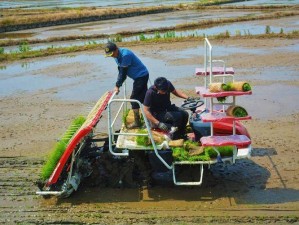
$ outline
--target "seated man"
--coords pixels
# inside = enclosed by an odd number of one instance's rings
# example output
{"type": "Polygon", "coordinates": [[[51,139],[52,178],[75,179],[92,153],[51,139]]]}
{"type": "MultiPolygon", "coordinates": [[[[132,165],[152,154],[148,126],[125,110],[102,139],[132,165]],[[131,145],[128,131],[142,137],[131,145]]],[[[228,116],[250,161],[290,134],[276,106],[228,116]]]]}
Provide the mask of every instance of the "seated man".
{"type": "Polygon", "coordinates": [[[188,99],[187,95],[180,91],[175,89],[175,88],[170,81],[163,77],[160,77],[155,80],[154,85],[147,90],[143,105],[146,117],[150,121],[153,128],[158,128],[166,132],[170,131],[171,127],[177,127],[178,129],[173,135],[173,139],[185,138],[185,130],[189,115],[186,111],[178,107],[171,103],[170,98],[170,93],[172,93],[176,96],[184,99],[188,99]]]}

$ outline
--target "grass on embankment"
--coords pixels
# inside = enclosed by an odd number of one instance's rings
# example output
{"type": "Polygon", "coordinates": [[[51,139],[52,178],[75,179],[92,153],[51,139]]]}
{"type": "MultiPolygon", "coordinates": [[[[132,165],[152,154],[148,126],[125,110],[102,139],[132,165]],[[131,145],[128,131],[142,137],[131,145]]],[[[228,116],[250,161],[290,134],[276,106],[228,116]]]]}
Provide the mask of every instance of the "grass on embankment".
{"type": "MultiPolygon", "coordinates": [[[[285,12],[281,11],[269,13],[257,16],[258,15],[242,16],[234,18],[223,18],[207,20],[203,20],[198,22],[179,24],[175,26],[169,27],[163,27],[143,30],[142,33],[146,34],[156,32],[176,31],[180,31],[186,29],[203,28],[212,27],[216,25],[239,22],[249,21],[256,20],[277,19],[277,18],[293,16],[299,15],[299,11],[287,11],[285,12]]],[[[113,35],[102,34],[90,35],[75,35],[63,37],[56,37],[45,39],[36,39],[8,40],[0,41],[0,46],[5,47],[3,46],[8,46],[19,45],[25,42],[29,44],[43,43],[47,43],[61,41],[68,41],[81,39],[84,40],[99,38],[112,38],[118,36],[130,36],[137,35],[141,34],[141,31],[130,31],[126,32],[120,32],[113,35]]]]}
{"type": "MultiPolygon", "coordinates": [[[[21,59],[41,57],[55,55],[64,54],[83,51],[100,49],[102,52],[103,48],[103,44],[88,44],[90,45],[81,46],[61,47],[44,49],[32,51],[28,51],[8,53],[0,53],[0,62],[20,60],[21,59]]],[[[209,39],[213,40],[214,39],[229,39],[227,38],[234,39],[250,39],[254,38],[255,39],[260,38],[260,39],[283,38],[289,38],[287,39],[295,38],[299,38],[299,31],[294,31],[290,33],[273,33],[258,35],[253,35],[249,34],[243,35],[230,36],[229,32],[227,32],[212,36],[209,36],[209,39]]],[[[141,45],[157,43],[164,43],[186,41],[202,41],[204,37],[202,36],[189,36],[187,37],[179,37],[161,38],[157,38],[145,39],[142,41],[122,42],[122,46],[124,47],[136,45],[141,45]]]]}

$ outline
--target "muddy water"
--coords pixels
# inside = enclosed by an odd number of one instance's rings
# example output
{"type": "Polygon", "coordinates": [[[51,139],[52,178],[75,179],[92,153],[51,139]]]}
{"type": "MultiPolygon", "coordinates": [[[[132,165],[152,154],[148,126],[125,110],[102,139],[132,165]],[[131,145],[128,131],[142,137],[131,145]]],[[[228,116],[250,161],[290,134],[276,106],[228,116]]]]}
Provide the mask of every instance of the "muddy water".
{"type": "MultiPolygon", "coordinates": [[[[14,63],[5,65],[5,69],[0,70],[0,95],[3,97],[23,93],[34,93],[43,90],[48,90],[53,96],[62,100],[95,101],[107,90],[113,89],[117,73],[115,63],[112,58],[105,58],[101,52],[90,54],[76,54],[68,56],[60,56],[58,59],[54,57],[29,61],[26,64],[22,63],[14,63]]],[[[296,101],[299,91],[299,87],[289,85],[289,83],[298,79],[297,69],[295,65],[292,67],[278,66],[268,68],[264,66],[263,70],[252,68],[236,68],[237,75],[240,74],[243,80],[254,82],[258,80],[266,82],[266,86],[261,85],[254,90],[255,102],[250,101],[251,97],[247,96],[237,99],[240,104],[248,102],[248,110],[254,118],[275,117],[294,113],[299,110],[299,105],[290,103],[296,101]],[[263,111],[258,111],[254,110],[256,102],[261,105],[266,101],[277,103],[263,111]],[[273,88],[278,91],[272,92],[273,88]],[[287,106],[288,111],[284,110],[287,106]]],[[[182,84],[178,81],[187,77],[193,77],[195,68],[202,65],[203,46],[197,46],[196,48],[192,47],[186,48],[179,51],[175,50],[159,51],[158,55],[154,54],[151,58],[142,51],[136,51],[150,70],[150,82],[152,83],[155,78],[160,76],[164,76],[176,82],[179,88],[194,90],[194,87],[203,85],[203,81],[199,79],[191,86],[182,84]],[[193,63],[182,63],[183,61],[197,58],[193,63]],[[172,55],[171,59],[168,55],[172,55]]],[[[213,53],[215,58],[226,58],[233,53],[243,54],[260,55],[260,57],[267,57],[267,54],[274,54],[277,52],[299,51],[299,44],[282,47],[252,49],[236,46],[214,46],[214,51],[213,53]]],[[[127,86],[130,90],[132,83],[130,78],[127,83],[127,86]]]]}
{"type": "Polygon", "coordinates": [[[98,34],[109,34],[109,35],[126,31],[141,31],[147,29],[157,29],[161,27],[168,27],[186,23],[197,22],[203,20],[221,18],[230,18],[252,14],[260,15],[262,13],[253,11],[247,12],[240,12],[231,10],[226,12],[221,12],[218,10],[208,11],[197,11],[193,10],[191,11],[181,11],[166,13],[161,13],[154,15],[147,15],[127,18],[108,20],[71,25],[65,25],[53,27],[30,29],[25,31],[15,32],[8,32],[0,36],[2,38],[18,39],[26,37],[28,39],[44,39],[54,37],[59,37],[76,35],[78,36],[98,34]],[[32,37],[29,37],[30,33],[32,37]]]}
{"type": "MultiPolygon", "coordinates": [[[[285,33],[291,32],[295,30],[299,30],[299,16],[294,17],[277,19],[274,23],[273,20],[234,23],[230,24],[217,26],[209,28],[201,29],[194,29],[182,31],[175,31],[175,37],[186,37],[194,35],[194,36],[215,35],[222,33],[229,32],[230,36],[243,35],[250,35],[265,34],[266,30],[266,25],[270,27],[271,32],[275,33],[279,33],[282,31],[285,33]]],[[[56,47],[63,47],[78,46],[87,45],[93,43],[106,43],[108,38],[96,38],[89,41],[87,40],[77,40],[73,41],[57,42],[37,44],[30,44],[30,49],[35,50],[56,47]]],[[[82,35],[86,34],[85,28],[79,30],[76,28],[66,32],[67,26],[55,31],[46,30],[42,31],[38,31],[33,37],[45,38],[58,36],[69,35],[73,32],[78,35],[80,34],[82,35]]],[[[103,33],[107,32],[110,34],[121,31],[117,29],[125,29],[123,28],[117,28],[113,29],[114,25],[110,25],[106,24],[105,29],[99,31],[93,26],[87,32],[90,34],[94,34],[98,32],[103,33]],[[107,27],[112,28],[109,32],[107,27]]],[[[123,24],[126,29],[134,31],[141,29],[138,26],[138,22],[129,23],[129,24],[123,24]],[[137,24],[136,26],[132,27],[132,24],[137,24]]],[[[139,40],[141,36],[137,35],[127,37],[123,37],[122,40],[123,42],[139,40]]],[[[18,46],[12,46],[10,47],[4,47],[5,52],[18,51],[18,46]]],[[[152,38],[156,35],[152,33],[143,35],[147,38],[152,38]]],[[[147,23],[145,21],[141,20],[139,24],[145,28],[147,23]]],[[[14,39],[19,39],[18,35],[22,35],[22,31],[18,33],[13,33],[16,35],[14,39]]],[[[167,32],[159,32],[162,38],[167,32]]],[[[122,25],[118,25],[116,26],[121,27],[122,25]]],[[[164,26],[161,22],[160,25],[164,26]]]]}
{"type": "MultiPolygon", "coordinates": [[[[146,6],[167,5],[178,4],[182,1],[172,0],[163,1],[161,0],[149,0],[145,1],[133,0],[126,0],[122,1],[114,0],[107,1],[99,0],[101,1],[91,0],[85,1],[83,2],[79,0],[70,0],[60,1],[56,0],[44,1],[40,0],[36,1],[28,0],[20,0],[16,1],[10,0],[5,0],[7,1],[2,1],[1,8],[7,8],[11,7],[13,8],[17,7],[28,8],[44,8],[67,7],[91,7],[95,6],[100,7],[126,7],[124,8],[131,7],[146,6]]],[[[189,3],[196,2],[196,0],[186,0],[185,3],[189,3]]]]}
{"type": "MultiPolygon", "coordinates": [[[[101,7],[127,7],[146,6],[167,5],[178,4],[183,2],[182,1],[172,0],[163,1],[161,0],[149,0],[145,1],[133,0],[129,0],[119,1],[115,0],[105,1],[101,0],[101,1],[90,0],[82,2],[83,1],[76,0],[56,1],[58,0],[44,1],[40,0],[36,1],[28,0],[16,0],[18,1],[10,0],[1,1],[0,8],[13,8],[17,7],[32,8],[43,8],[66,7],[90,7],[94,6],[101,7]]],[[[269,5],[280,4],[299,4],[298,0],[288,1],[290,0],[254,0],[252,1],[248,1],[237,3],[231,3],[234,5],[269,5]]],[[[185,0],[183,3],[193,3],[197,0],[185,0]]]]}

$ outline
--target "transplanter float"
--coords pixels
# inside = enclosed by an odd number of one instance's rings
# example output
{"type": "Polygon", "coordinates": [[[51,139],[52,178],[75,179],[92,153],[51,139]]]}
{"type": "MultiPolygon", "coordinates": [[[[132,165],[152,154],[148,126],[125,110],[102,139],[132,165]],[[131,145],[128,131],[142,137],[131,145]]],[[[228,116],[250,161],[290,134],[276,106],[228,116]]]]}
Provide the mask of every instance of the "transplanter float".
{"type": "Polygon", "coordinates": [[[162,185],[171,183],[175,185],[202,185],[204,170],[215,164],[234,164],[238,159],[249,158],[251,154],[251,140],[249,134],[240,121],[251,119],[244,108],[236,105],[236,96],[248,95],[252,94],[250,85],[245,82],[234,82],[234,68],[227,68],[222,60],[212,60],[212,47],[209,40],[205,38],[204,68],[196,68],[196,75],[204,77],[204,86],[195,88],[196,93],[204,100],[194,100],[182,103],[182,107],[190,111],[188,135],[188,140],[171,140],[171,134],[151,129],[140,102],[135,100],[127,99],[125,94],[120,100],[112,91],[106,92],[99,100],[86,118],[85,122],[75,130],[65,145],[65,148],[49,175],[38,182],[39,189],[36,194],[46,196],[55,195],[61,197],[68,197],[76,190],[84,179],[88,185],[99,185],[103,187],[136,187],[150,183],[162,185]],[[133,101],[139,104],[144,122],[143,129],[128,129],[126,124],[130,122],[130,115],[126,106],[133,101]],[[108,109],[108,134],[99,136],[97,130],[103,131],[98,125],[105,109],[108,109]],[[194,171],[198,176],[180,176],[186,165],[194,171]]]}

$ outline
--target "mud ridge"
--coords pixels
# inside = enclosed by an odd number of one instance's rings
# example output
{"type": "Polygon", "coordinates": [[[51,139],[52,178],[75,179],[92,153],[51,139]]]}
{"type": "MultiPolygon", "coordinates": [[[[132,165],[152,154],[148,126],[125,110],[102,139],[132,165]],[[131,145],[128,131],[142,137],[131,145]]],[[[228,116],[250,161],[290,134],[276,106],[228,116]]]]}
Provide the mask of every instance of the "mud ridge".
{"type": "Polygon", "coordinates": [[[139,16],[143,15],[161,13],[174,11],[176,9],[172,8],[162,8],[160,9],[140,10],[141,11],[133,12],[129,12],[113,14],[96,16],[90,16],[78,18],[71,18],[54,21],[41,22],[37,23],[28,24],[10,25],[4,26],[0,29],[0,33],[15,31],[30,29],[53,26],[62,25],[73,24],[90,22],[95,21],[108,20],[113,19],[117,19],[129,17],[139,16]]]}

